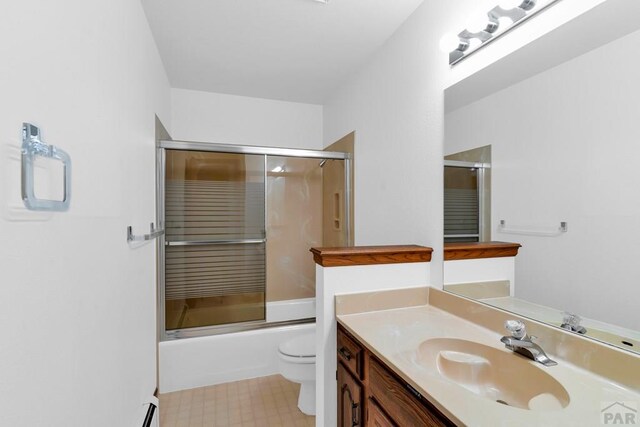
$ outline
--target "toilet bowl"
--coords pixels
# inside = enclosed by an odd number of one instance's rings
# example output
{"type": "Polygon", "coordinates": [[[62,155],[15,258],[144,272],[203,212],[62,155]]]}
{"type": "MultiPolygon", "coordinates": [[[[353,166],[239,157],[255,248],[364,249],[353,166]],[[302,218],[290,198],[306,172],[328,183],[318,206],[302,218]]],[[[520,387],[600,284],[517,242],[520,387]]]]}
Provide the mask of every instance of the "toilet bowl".
{"type": "Polygon", "coordinates": [[[298,408],[304,413],[308,415],[315,415],[315,387],[316,383],[315,368],[315,332],[297,336],[282,343],[278,346],[279,368],[280,374],[289,381],[300,383],[301,385],[298,401],[298,408]]]}

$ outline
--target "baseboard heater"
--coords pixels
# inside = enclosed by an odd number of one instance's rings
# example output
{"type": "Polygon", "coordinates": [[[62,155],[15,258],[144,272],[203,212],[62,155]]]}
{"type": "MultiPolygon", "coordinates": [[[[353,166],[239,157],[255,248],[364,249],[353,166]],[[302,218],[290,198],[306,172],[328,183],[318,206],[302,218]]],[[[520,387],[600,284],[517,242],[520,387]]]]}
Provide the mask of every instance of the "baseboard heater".
{"type": "Polygon", "coordinates": [[[154,416],[157,408],[155,404],[151,403],[149,403],[147,412],[145,416],[145,418],[143,422],[142,427],[154,427],[158,424],[153,420],[155,420],[154,416]]]}
{"type": "Polygon", "coordinates": [[[138,421],[135,426],[148,427],[159,427],[159,416],[158,405],[159,403],[157,397],[151,397],[147,402],[143,404],[140,410],[138,421]]]}

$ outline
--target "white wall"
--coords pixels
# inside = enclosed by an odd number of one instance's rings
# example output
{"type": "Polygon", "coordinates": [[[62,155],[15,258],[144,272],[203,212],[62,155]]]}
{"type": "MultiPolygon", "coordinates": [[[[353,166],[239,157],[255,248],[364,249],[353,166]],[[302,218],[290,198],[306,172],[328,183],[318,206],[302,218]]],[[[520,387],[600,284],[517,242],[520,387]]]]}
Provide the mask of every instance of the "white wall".
{"type": "Polygon", "coordinates": [[[640,155],[640,129],[637,125],[640,109],[637,98],[640,91],[640,60],[628,52],[640,50],[640,30],[627,36],[453,112],[447,115],[446,152],[450,153],[488,144],[492,144],[492,215],[495,220],[494,239],[516,241],[523,245],[516,260],[516,296],[541,304],[578,313],[583,316],[640,329],[637,307],[640,299],[640,270],[633,268],[640,254],[636,238],[640,233],[640,199],[638,195],[638,159],[640,155]],[[557,237],[516,236],[498,233],[495,229],[500,218],[506,220],[509,227],[553,229],[562,221],[568,221],[568,232],[557,237]]]}
{"type": "Polygon", "coordinates": [[[322,106],[239,96],[180,89],[171,89],[172,107],[172,138],[178,140],[212,142],[217,143],[321,150],[323,146],[322,141],[322,106]]]}
{"type": "Polygon", "coordinates": [[[521,27],[452,69],[448,65],[448,54],[439,51],[439,40],[447,32],[459,32],[472,16],[495,5],[495,1],[457,1],[436,0],[423,3],[393,36],[363,67],[327,98],[324,108],[324,146],[352,131],[356,131],[355,156],[357,164],[355,178],[355,233],[357,245],[414,243],[433,247],[432,278],[435,284],[442,284],[442,260],[443,204],[442,199],[443,91],[447,85],[473,73],[588,9],[603,0],[564,0],[521,27]]]}
{"type": "Polygon", "coordinates": [[[420,244],[435,248],[432,270],[434,280],[441,282],[442,242],[442,123],[443,81],[447,71],[446,54],[439,51],[438,45],[442,27],[433,17],[445,12],[447,1],[424,2],[372,59],[368,64],[327,99],[324,110],[324,139],[325,145],[352,131],[356,130],[355,151],[355,245],[392,244],[420,244]]]}
{"type": "Polygon", "coordinates": [[[26,0],[4,3],[0,26],[0,117],[0,201],[2,212],[0,223],[0,323],[4,326],[0,348],[0,426],[138,426],[142,401],[152,394],[156,385],[155,346],[155,247],[149,244],[132,250],[126,242],[126,226],[133,225],[136,231],[146,230],[155,217],[154,198],[154,113],[169,125],[169,85],[139,1],[128,0],[55,2],[26,0]],[[19,162],[11,157],[19,150],[22,121],[29,121],[41,127],[44,140],[65,149],[72,157],[73,165],[71,211],[49,215],[21,212],[19,162]]]}

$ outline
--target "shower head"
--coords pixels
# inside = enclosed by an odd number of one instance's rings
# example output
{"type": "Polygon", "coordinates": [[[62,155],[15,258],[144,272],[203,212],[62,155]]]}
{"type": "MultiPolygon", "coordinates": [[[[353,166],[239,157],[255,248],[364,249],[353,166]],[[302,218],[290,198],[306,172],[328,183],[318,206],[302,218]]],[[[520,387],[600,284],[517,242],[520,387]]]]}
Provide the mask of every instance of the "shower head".
{"type": "Polygon", "coordinates": [[[324,159],[319,163],[319,167],[322,168],[324,166],[328,159],[324,159]]]}

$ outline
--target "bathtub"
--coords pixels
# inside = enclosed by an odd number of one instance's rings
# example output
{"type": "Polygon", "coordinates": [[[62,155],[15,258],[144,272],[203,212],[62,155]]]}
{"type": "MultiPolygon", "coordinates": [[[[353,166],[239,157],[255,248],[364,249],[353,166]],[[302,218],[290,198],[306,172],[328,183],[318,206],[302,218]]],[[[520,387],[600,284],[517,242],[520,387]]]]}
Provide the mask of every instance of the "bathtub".
{"type": "Polygon", "coordinates": [[[300,319],[311,318],[315,317],[315,298],[304,298],[306,299],[285,300],[283,301],[267,302],[266,307],[266,312],[267,322],[276,322],[300,319]]]}
{"type": "MultiPolygon", "coordinates": [[[[159,343],[159,392],[164,393],[271,375],[278,373],[278,365],[277,348],[280,343],[295,336],[310,332],[315,329],[315,322],[296,325],[284,326],[217,335],[164,341],[159,343]]],[[[267,318],[269,322],[315,317],[315,298],[267,303],[267,318]]]]}

